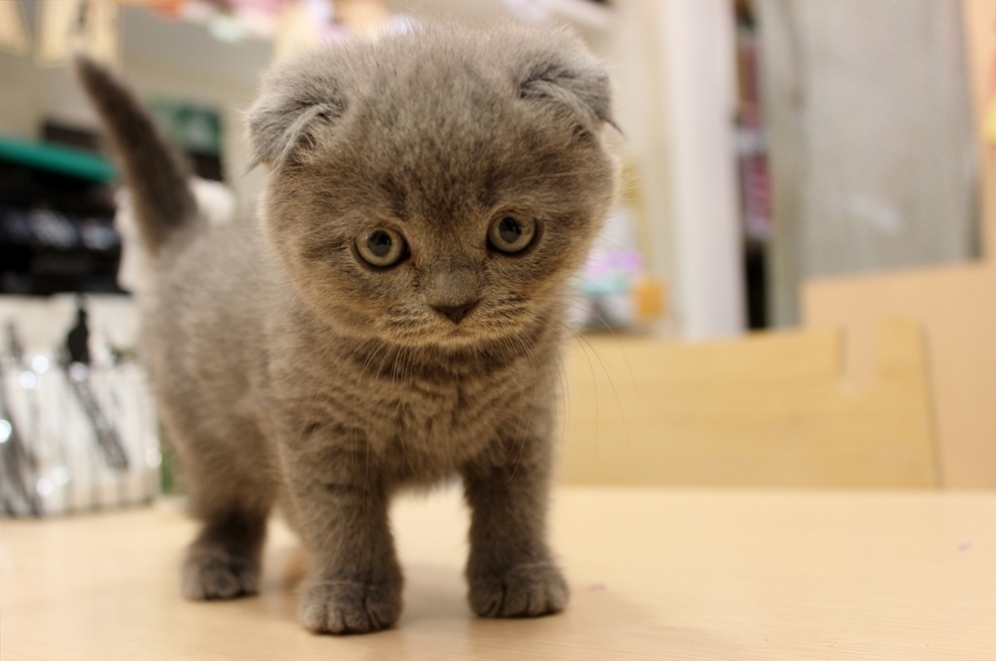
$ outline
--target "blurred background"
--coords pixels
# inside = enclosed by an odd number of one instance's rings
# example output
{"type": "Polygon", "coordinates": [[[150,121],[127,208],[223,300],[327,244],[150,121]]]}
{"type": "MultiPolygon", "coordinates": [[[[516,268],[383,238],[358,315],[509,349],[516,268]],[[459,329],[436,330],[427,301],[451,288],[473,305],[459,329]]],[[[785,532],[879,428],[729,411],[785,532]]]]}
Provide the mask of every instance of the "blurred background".
{"type": "MultiPolygon", "coordinates": [[[[221,222],[253,208],[261,187],[262,170],[249,171],[240,113],[252,102],[260,74],[271,62],[324,42],[377,38],[443,18],[483,27],[502,21],[571,26],[606,63],[614,77],[617,144],[624,163],[624,192],[586,269],[576,278],[575,326],[594,334],[589,345],[609,383],[590,378],[571,393],[638,386],[598,422],[569,417],[566,428],[583,448],[589,426],[611,435],[614,414],[637,449],[617,470],[584,451],[566,462],[566,480],[678,483],[751,483],[759,462],[766,482],[996,487],[996,153],[996,0],[95,0],[9,0],[0,3],[0,320],[8,322],[4,345],[6,421],[45,406],[28,395],[62,366],[81,363],[68,353],[70,330],[86,328],[90,351],[85,364],[111,369],[131,364],[136,324],[131,293],[145,286],[140,250],[131,249],[126,195],[115,189],[115,169],[103,153],[96,119],[67,66],[70,50],[80,46],[122,71],[195,163],[198,197],[221,222]],[[702,411],[660,408],[704,381],[716,386],[697,394],[702,411]],[[747,432],[761,444],[737,460],[730,443],[747,432]],[[645,350],[648,374],[634,374],[626,358],[645,350]],[[637,343],[621,354],[615,379],[612,355],[623,338],[637,343]],[[607,329],[615,333],[610,348],[598,345],[607,329]],[[661,438],[676,439],[665,457],[661,438]]],[[[100,416],[131,420],[137,466],[159,470],[152,410],[129,376],[126,385],[79,381],[97,393],[76,407],[108,461],[116,441],[100,428],[100,416]]],[[[69,412],[42,416],[58,429],[31,432],[58,438],[69,412]]],[[[147,497],[147,478],[138,476],[133,498],[147,497]]],[[[44,489],[71,479],[59,472],[44,489]]]]}
{"type": "MultiPolygon", "coordinates": [[[[616,240],[634,243],[641,257],[628,268],[653,275],[667,295],[668,329],[682,336],[707,337],[801,322],[800,285],[808,278],[969,261],[981,257],[986,224],[982,187],[985,114],[993,112],[994,63],[974,29],[991,30],[992,1],[854,0],[464,0],[16,0],[2,3],[0,22],[0,136],[12,143],[3,150],[5,182],[16,181],[11,154],[26,143],[94,150],[99,144],[95,119],[65,62],[77,44],[118,66],[146,98],[194,160],[200,177],[226,182],[240,207],[250,210],[260,189],[261,171],[246,172],[246,153],[240,113],[252,100],[260,72],[272,61],[320,43],[412,29],[421,21],[445,18],[479,26],[510,20],[544,24],[565,23],[578,31],[610,68],[616,83],[615,109],[627,171],[625,208],[616,240]]],[[[10,250],[11,221],[4,212],[2,291],[12,293],[115,289],[114,236],[85,232],[106,250],[90,250],[87,282],[71,282],[72,260],[10,250]]],[[[76,179],[100,184],[114,179],[104,162],[92,160],[76,179]]],[[[22,188],[24,206],[58,206],[43,189],[30,199],[22,188]]],[[[6,185],[3,201],[18,197],[6,185]]]]}

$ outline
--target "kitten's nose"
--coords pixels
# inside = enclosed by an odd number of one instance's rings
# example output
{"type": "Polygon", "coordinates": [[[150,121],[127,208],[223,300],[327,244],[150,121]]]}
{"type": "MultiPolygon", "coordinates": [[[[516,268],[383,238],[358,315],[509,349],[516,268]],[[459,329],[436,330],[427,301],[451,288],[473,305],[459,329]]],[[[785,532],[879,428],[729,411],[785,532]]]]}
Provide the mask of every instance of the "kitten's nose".
{"type": "Polygon", "coordinates": [[[456,305],[435,305],[433,308],[447,317],[456,324],[459,324],[469,311],[476,306],[480,299],[456,305]]]}

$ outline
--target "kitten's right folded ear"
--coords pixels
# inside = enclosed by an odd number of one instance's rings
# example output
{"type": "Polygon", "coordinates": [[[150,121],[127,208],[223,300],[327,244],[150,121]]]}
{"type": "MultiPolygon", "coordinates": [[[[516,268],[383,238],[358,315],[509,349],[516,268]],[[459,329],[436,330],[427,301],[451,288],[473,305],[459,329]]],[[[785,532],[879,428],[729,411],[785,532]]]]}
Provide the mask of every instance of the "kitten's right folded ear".
{"type": "Polygon", "coordinates": [[[512,69],[517,78],[519,97],[524,100],[544,104],[552,104],[570,112],[573,119],[588,132],[595,133],[602,121],[618,129],[611,114],[611,80],[603,66],[573,33],[563,29],[542,30],[518,28],[506,34],[499,33],[492,38],[500,41],[502,51],[507,51],[513,59],[512,69]]]}
{"type": "Polygon", "coordinates": [[[250,169],[260,164],[278,167],[300,152],[315,147],[317,131],[332,124],[344,114],[347,106],[345,97],[332,72],[325,76],[316,76],[313,72],[317,62],[310,62],[311,57],[304,57],[276,66],[265,76],[260,96],[247,113],[248,136],[251,152],[250,169]],[[305,75],[311,69],[311,75],[305,75]]]}

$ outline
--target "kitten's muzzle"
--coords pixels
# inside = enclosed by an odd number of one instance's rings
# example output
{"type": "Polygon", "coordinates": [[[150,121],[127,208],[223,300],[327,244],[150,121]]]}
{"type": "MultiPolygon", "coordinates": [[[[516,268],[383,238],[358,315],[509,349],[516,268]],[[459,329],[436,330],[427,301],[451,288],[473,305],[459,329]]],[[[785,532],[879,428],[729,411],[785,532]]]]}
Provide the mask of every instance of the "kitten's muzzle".
{"type": "Polygon", "coordinates": [[[455,324],[459,324],[468,313],[478,304],[480,299],[469,301],[455,305],[436,305],[432,306],[436,311],[448,318],[455,324]]]}

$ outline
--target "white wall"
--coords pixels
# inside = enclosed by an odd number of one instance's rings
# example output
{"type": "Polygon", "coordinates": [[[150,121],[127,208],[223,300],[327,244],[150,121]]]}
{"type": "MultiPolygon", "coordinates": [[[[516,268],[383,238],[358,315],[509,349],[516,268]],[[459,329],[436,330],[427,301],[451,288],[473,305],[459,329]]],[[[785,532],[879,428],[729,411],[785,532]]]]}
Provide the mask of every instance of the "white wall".
{"type": "Polygon", "coordinates": [[[673,220],[675,292],[682,335],[695,339],[741,334],[746,326],[742,233],[739,208],[734,125],[736,99],[734,15],[731,0],[667,0],[662,5],[659,28],[668,96],[667,119],[673,220]]]}

